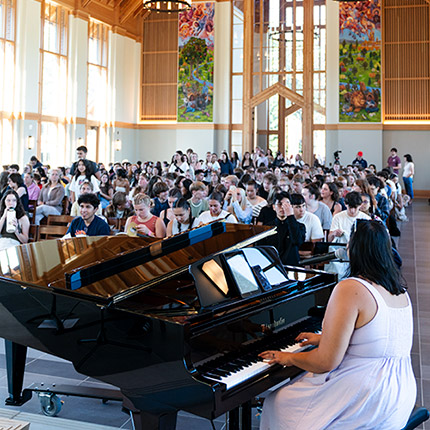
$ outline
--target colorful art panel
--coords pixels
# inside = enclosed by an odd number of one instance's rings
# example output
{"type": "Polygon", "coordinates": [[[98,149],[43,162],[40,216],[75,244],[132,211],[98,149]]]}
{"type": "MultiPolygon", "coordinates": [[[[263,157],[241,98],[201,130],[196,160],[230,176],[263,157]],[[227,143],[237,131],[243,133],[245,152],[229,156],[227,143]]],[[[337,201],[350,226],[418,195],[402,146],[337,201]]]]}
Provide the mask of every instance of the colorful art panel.
{"type": "Polygon", "coordinates": [[[339,2],[340,23],[339,46],[339,93],[340,97],[339,122],[381,122],[381,116],[381,0],[370,0],[354,2],[339,2]]]}
{"type": "Polygon", "coordinates": [[[179,62],[178,85],[178,111],[177,118],[178,122],[213,122],[213,90],[214,50],[214,3],[195,3],[190,10],[179,13],[179,62]]]}

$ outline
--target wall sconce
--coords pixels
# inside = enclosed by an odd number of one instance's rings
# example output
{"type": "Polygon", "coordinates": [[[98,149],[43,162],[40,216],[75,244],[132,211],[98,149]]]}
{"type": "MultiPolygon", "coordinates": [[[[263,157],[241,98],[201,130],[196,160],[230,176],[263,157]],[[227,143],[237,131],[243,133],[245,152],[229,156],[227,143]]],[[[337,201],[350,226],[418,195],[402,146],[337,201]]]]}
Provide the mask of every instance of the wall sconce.
{"type": "Polygon", "coordinates": [[[33,150],[34,148],[34,137],[30,135],[27,138],[27,149],[29,150],[33,150]]]}
{"type": "Polygon", "coordinates": [[[84,143],[84,141],[82,137],[79,137],[77,140],[77,147],[79,147],[83,145],[84,143]]]}
{"type": "Polygon", "coordinates": [[[117,138],[114,144],[114,147],[115,151],[121,151],[122,147],[122,143],[121,139],[117,138]]]}

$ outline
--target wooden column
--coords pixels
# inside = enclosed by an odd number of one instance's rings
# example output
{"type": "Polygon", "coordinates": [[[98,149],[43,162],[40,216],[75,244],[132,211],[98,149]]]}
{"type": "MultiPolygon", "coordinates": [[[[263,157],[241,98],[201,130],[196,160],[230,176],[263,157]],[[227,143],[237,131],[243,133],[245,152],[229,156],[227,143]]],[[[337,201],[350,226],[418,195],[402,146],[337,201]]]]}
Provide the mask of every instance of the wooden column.
{"type": "Polygon", "coordinates": [[[250,102],[253,95],[252,69],[253,65],[253,35],[254,31],[253,26],[253,0],[244,0],[244,28],[243,71],[243,136],[242,153],[247,151],[251,152],[253,148],[253,136],[252,132],[253,128],[252,117],[252,108],[250,102]]]}
{"type": "Polygon", "coordinates": [[[314,4],[313,0],[303,0],[304,10],[304,34],[303,53],[304,57],[303,86],[303,94],[305,104],[302,113],[302,144],[303,160],[308,163],[312,163],[313,159],[313,39],[314,35],[313,16],[313,8],[314,4]]]}

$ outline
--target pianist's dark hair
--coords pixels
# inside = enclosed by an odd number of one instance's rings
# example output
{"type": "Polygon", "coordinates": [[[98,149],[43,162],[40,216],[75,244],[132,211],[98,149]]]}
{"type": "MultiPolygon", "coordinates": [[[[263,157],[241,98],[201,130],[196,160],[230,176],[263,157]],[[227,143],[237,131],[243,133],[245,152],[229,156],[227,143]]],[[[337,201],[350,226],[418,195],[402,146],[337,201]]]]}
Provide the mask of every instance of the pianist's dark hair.
{"type": "Polygon", "coordinates": [[[350,264],[348,276],[355,277],[361,277],[382,286],[393,295],[398,295],[402,294],[406,291],[406,287],[399,270],[394,261],[392,250],[391,241],[387,232],[385,225],[378,221],[366,220],[357,220],[353,228],[349,243],[349,254],[350,264]]]}

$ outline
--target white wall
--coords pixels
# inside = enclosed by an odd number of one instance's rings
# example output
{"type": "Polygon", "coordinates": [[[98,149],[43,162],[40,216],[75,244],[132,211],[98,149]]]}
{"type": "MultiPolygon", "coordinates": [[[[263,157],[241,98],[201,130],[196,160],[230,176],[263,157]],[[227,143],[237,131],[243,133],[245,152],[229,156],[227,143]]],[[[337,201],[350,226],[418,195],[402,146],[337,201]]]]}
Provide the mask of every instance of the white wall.
{"type": "Polygon", "coordinates": [[[129,38],[116,34],[112,34],[111,39],[111,83],[114,94],[114,120],[122,122],[134,123],[138,122],[139,108],[140,78],[140,66],[141,44],[129,38]]]}
{"type": "Polygon", "coordinates": [[[398,151],[398,154],[402,161],[402,165],[404,165],[404,161],[403,154],[409,154],[412,156],[415,166],[414,189],[419,190],[430,190],[430,175],[429,171],[430,149],[430,131],[409,131],[405,130],[399,131],[388,131],[384,131],[383,142],[384,163],[389,155],[391,147],[395,147],[398,151]]]}
{"type": "Polygon", "coordinates": [[[231,63],[230,59],[231,43],[231,22],[232,18],[231,7],[231,2],[215,2],[214,29],[214,107],[213,111],[214,119],[214,123],[221,124],[228,124],[230,119],[230,75],[231,63]]]}
{"type": "MultiPolygon", "coordinates": [[[[339,4],[335,1],[326,1],[327,33],[327,44],[326,59],[327,63],[326,84],[327,93],[326,110],[326,122],[329,124],[338,123],[339,119],[339,37],[339,4]]],[[[329,153],[327,149],[327,156],[329,153]]]]}
{"type": "Polygon", "coordinates": [[[16,81],[22,84],[15,87],[15,111],[37,113],[38,109],[39,79],[39,64],[40,56],[39,47],[41,19],[41,3],[33,0],[17,0],[17,19],[16,46],[20,48],[16,50],[16,81]]]}
{"type": "Polygon", "coordinates": [[[350,164],[356,157],[358,151],[363,151],[363,158],[367,160],[369,164],[374,163],[380,170],[383,166],[383,134],[382,130],[328,130],[326,133],[327,146],[326,144],[326,163],[334,163],[333,153],[337,150],[341,150],[340,161],[342,165],[350,164]]]}

